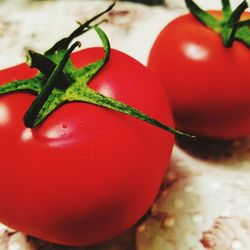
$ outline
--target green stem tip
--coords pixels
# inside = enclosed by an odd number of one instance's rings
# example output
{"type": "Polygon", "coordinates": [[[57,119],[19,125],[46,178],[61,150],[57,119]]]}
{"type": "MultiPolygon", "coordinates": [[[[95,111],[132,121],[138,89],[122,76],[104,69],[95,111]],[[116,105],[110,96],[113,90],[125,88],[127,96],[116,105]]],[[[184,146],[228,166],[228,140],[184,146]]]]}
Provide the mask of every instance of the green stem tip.
{"type": "Polygon", "coordinates": [[[250,48],[250,37],[249,20],[240,21],[241,16],[248,6],[247,0],[243,0],[239,6],[233,11],[231,8],[230,1],[228,0],[222,0],[222,19],[218,19],[213,16],[207,12],[203,10],[192,0],[185,0],[187,6],[191,13],[195,18],[214,31],[220,35],[224,46],[228,48],[232,47],[235,40],[237,40],[243,43],[250,48]]]}

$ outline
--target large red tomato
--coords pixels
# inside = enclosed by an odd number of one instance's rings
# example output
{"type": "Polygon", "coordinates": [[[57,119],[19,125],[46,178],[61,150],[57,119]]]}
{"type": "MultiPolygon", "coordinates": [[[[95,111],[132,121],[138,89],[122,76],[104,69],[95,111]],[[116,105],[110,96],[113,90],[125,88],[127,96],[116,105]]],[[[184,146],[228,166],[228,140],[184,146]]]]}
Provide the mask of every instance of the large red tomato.
{"type": "MultiPolygon", "coordinates": [[[[49,241],[70,245],[80,245],[97,243],[111,238],[127,229],[137,222],[149,208],[156,196],[168,164],[173,144],[173,136],[161,129],[124,114],[90,104],[77,102],[66,104],[60,107],[41,124],[33,129],[24,127],[23,118],[24,114],[34,99],[33,95],[26,93],[12,93],[0,97],[0,142],[1,154],[0,195],[1,199],[0,214],[0,221],[5,224],[16,229],[49,241]]],[[[109,62],[97,76],[88,85],[99,92],[128,104],[159,120],[168,125],[173,126],[172,116],[164,94],[160,85],[151,75],[145,67],[127,55],[115,50],[111,50],[111,57],[109,62]]],[[[17,66],[0,71],[0,78],[1,84],[17,79],[25,79],[36,75],[36,70],[29,69],[24,63],[17,66]]],[[[75,66],[81,67],[103,57],[103,50],[99,48],[93,48],[74,53],[71,58],[75,66]]]]}
{"type": "MultiPolygon", "coordinates": [[[[148,67],[161,82],[165,89],[171,105],[176,123],[176,127],[187,132],[206,137],[225,139],[233,139],[250,135],[250,73],[249,69],[250,61],[250,52],[249,47],[238,41],[235,40],[231,48],[224,47],[220,36],[215,32],[200,22],[189,13],[174,20],[163,29],[156,40],[152,48],[148,61],[148,67]]],[[[245,18],[250,16],[249,14],[245,13],[245,18]]],[[[221,15],[221,12],[217,12],[216,15],[221,15]]]]}

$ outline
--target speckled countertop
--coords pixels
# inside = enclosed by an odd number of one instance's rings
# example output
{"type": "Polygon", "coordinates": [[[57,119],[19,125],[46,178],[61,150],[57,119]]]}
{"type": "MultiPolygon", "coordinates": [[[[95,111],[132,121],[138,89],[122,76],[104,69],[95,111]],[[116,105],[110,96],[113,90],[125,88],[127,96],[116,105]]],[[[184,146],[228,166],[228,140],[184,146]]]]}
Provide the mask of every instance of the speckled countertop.
{"type": "MultiPolygon", "coordinates": [[[[250,250],[250,139],[246,139],[232,142],[207,141],[178,141],[174,148],[170,166],[159,194],[148,215],[129,231],[109,242],[98,246],[73,248],[58,246],[29,237],[0,225],[0,250],[63,250],[67,249],[82,250],[218,250],[250,250]]],[[[0,69],[16,64],[24,60],[26,48],[31,48],[42,52],[60,38],[71,32],[76,26],[76,21],[84,21],[107,6],[107,1],[40,1],[31,3],[27,1],[25,5],[21,5],[16,1],[6,1],[1,3],[0,14],[0,69]]],[[[148,52],[155,38],[161,29],[172,19],[185,12],[182,1],[175,1],[167,0],[168,6],[175,8],[157,7],[151,7],[130,3],[119,3],[111,13],[106,16],[109,22],[102,26],[111,38],[112,47],[119,49],[133,56],[145,64],[147,59],[148,52]]],[[[91,32],[81,39],[85,47],[100,44],[91,32]]],[[[216,1],[207,2],[203,1],[205,5],[213,6],[216,1]]]]}

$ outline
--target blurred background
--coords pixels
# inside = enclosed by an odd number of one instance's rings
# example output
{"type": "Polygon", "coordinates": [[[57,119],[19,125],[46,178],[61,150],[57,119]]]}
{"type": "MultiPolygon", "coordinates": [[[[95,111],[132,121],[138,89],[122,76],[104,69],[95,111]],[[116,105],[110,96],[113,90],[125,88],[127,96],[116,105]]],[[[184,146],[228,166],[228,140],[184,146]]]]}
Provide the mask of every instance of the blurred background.
{"type": "MultiPolygon", "coordinates": [[[[127,1],[141,3],[149,5],[160,5],[165,3],[165,1],[163,0],[117,0],[120,1],[127,1]]],[[[9,2],[26,3],[38,1],[49,1],[47,0],[0,0],[0,4],[2,2],[7,2],[7,1],[9,2]]],[[[71,1],[69,0],[50,0],[53,1],[71,1]]],[[[105,1],[111,1],[109,0],[102,0],[105,1]]],[[[85,0],[81,0],[83,1],[85,0]]],[[[92,0],[94,1],[96,0],[92,0]]]]}
{"type": "MultiPolygon", "coordinates": [[[[66,34],[70,33],[75,27],[77,21],[85,21],[95,13],[104,9],[108,4],[113,2],[113,0],[0,0],[0,51],[1,55],[0,60],[0,69],[12,65],[16,64],[24,60],[26,47],[39,51],[44,51],[48,45],[52,44],[66,34]]],[[[113,11],[106,16],[110,23],[105,25],[105,30],[111,38],[112,47],[123,51],[131,55],[144,64],[146,63],[148,52],[154,40],[162,28],[175,17],[187,12],[184,0],[117,0],[117,4],[113,11]],[[143,36],[143,43],[141,40],[143,36]]],[[[195,0],[203,9],[221,9],[221,0],[195,0]]],[[[93,45],[98,45],[100,42],[95,40],[95,35],[86,41],[84,46],[93,45]],[[92,41],[89,45],[87,41],[92,41]]],[[[243,0],[231,0],[233,7],[239,4],[243,0]]]]}
{"type": "MultiPolygon", "coordinates": [[[[126,2],[139,3],[150,6],[164,6],[170,8],[184,8],[185,6],[185,1],[183,0],[115,0],[118,2],[126,2]]],[[[0,4],[3,3],[9,3],[25,5],[36,2],[53,2],[55,1],[60,2],[77,2],[81,1],[82,2],[86,2],[90,0],[0,0],[0,4]]],[[[196,2],[202,6],[204,8],[212,9],[215,8],[221,8],[221,0],[196,0],[196,2]]],[[[230,1],[233,7],[234,7],[243,1],[241,0],[232,0],[230,1]]],[[[92,0],[91,2],[109,1],[112,2],[112,0],[92,0]]],[[[247,0],[249,4],[249,0],[247,0]]]]}

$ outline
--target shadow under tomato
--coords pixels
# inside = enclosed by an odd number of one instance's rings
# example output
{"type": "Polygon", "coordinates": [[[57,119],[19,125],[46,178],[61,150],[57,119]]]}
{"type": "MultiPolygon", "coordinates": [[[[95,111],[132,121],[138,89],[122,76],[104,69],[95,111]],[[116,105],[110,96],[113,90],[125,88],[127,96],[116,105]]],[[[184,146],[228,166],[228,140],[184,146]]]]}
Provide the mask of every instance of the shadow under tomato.
{"type": "Polygon", "coordinates": [[[176,137],[176,144],[185,151],[195,157],[199,158],[203,160],[222,161],[229,160],[236,154],[246,155],[250,153],[250,137],[237,140],[220,140],[212,139],[208,138],[198,137],[194,140],[188,138],[180,137],[176,137]]]}
{"type": "Polygon", "coordinates": [[[27,236],[27,239],[32,246],[34,246],[34,249],[39,250],[135,250],[135,239],[134,232],[135,228],[131,228],[131,229],[120,235],[111,240],[97,245],[89,246],[83,247],[85,246],[74,247],[66,246],[50,243],[31,236],[27,236]]]}

